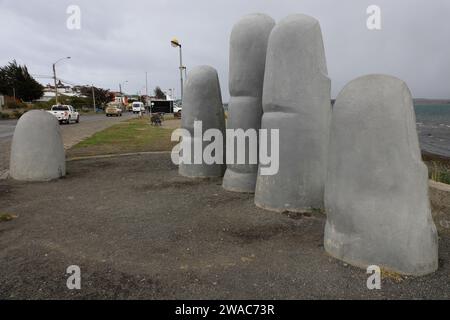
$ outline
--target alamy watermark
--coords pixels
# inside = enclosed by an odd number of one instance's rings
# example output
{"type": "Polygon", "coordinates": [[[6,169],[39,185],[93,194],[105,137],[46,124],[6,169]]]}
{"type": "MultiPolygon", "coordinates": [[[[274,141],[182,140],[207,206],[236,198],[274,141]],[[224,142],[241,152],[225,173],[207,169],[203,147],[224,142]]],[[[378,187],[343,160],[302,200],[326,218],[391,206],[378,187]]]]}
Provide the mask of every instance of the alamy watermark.
{"type": "Polygon", "coordinates": [[[439,223],[441,226],[442,227],[448,229],[450,228],[450,220],[444,218],[440,220],[439,223]]]}
{"type": "Polygon", "coordinates": [[[375,290],[373,289],[380,290],[381,288],[381,269],[379,266],[375,265],[370,265],[372,266],[367,267],[367,274],[371,274],[370,275],[367,280],[366,284],[368,289],[371,290],[375,290]]]}
{"type": "Polygon", "coordinates": [[[66,25],[67,29],[72,30],[80,30],[81,28],[81,8],[77,5],[71,5],[67,7],[66,12],[69,15],[66,21],[66,25]]]}
{"type": "Polygon", "coordinates": [[[279,168],[279,129],[250,129],[246,131],[239,129],[227,129],[225,138],[221,130],[215,129],[209,129],[203,132],[202,125],[202,121],[195,121],[194,124],[193,136],[189,130],[183,128],[175,130],[172,134],[171,141],[182,141],[174,147],[172,151],[172,160],[175,165],[186,164],[205,164],[209,165],[216,164],[241,164],[260,165],[260,174],[265,176],[278,174],[279,168]],[[224,156],[224,150],[226,150],[226,154],[224,156]]]}
{"type": "Polygon", "coordinates": [[[81,270],[79,266],[75,265],[72,265],[67,268],[66,273],[70,275],[66,281],[66,285],[69,290],[81,290],[81,270]]]}
{"type": "Polygon", "coordinates": [[[367,8],[366,13],[369,15],[366,22],[366,25],[369,30],[381,30],[382,26],[381,23],[381,9],[379,6],[375,5],[371,5],[367,8]]]}

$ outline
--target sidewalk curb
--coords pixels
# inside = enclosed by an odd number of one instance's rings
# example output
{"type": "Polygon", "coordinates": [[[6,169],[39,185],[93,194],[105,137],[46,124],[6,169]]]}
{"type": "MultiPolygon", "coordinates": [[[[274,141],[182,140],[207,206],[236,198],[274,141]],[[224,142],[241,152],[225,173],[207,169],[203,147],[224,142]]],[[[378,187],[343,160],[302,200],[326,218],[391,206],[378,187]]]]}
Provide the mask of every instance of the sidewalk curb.
{"type": "Polygon", "coordinates": [[[171,151],[156,151],[154,152],[140,152],[132,153],[114,154],[98,155],[94,156],[76,157],[66,159],[66,162],[80,161],[83,160],[98,159],[111,158],[120,157],[133,156],[138,155],[167,154],[171,154],[171,151]]]}

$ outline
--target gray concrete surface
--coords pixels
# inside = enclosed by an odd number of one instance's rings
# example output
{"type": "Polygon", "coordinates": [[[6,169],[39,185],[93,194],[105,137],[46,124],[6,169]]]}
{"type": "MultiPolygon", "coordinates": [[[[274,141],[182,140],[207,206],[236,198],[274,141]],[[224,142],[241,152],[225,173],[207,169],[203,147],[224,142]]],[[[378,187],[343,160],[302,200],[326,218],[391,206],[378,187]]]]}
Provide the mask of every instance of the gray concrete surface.
{"type": "Polygon", "coordinates": [[[323,209],[323,197],[326,172],[327,153],[331,112],[330,93],[331,85],[328,77],[323,42],[319,22],[314,18],[300,14],[289,16],[280,21],[272,31],[269,40],[264,84],[262,129],[279,129],[279,150],[280,157],[278,174],[270,176],[258,175],[255,202],[259,207],[275,211],[311,212],[317,209],[323,209]]]}
{"type": "Polygon", "coordinates": [[[22,183],[9,180],[0,181],[0,212],[18,216],[13,221],[0,223],[0,299],[285,299],[450,299],[450,229],[440,229],[440,269],[435,273],[422,277],[383,277],[381,290],[367,290],[366,283],[368,276],[365,271],[345,264],[327,255],[323,247],[324,215],[278,214],[255,208],[252,195],[224,191],[221,179],[194,180],[180,177],[168,154],[67,162],[67,177],[50,183],[22,183]],[[66,268],[71,265],[78,265],[81,269],[81,290],[68,290],[66,268]]]}
{"type": "Polygon", "coordinates": [[[431,273],[438,268],[438,241],[436,229],[432,219],[428,195],[428,171],[421,158],[412,99],[410,91],[404,82],[394,77],[383,75],[367,75],[354,80],[347,85],[338,96],[333,111],[327,180],[325,200],[328,217],[325,233],[325,248],[330,254],[351,264],[363,267],[375,265],[403,274],[421,275],[431,273]]]}
{"type": "Polygon", "coordinates": [[[185,162],[181,162],[179,166],[179,172],[182,176],[193,177],[222,177],[226,169],[224,148],[225,144],[225,119],[219,80],[217,72],[215,69],[209,66],[198,66],[191,69],[184,87],[183,110],[182,115],[181,126],[186,132],[182,136],[183,144],[190,145],[190,155],[186,155],[188,150],[183,150],[183,156],[189,158],[189,163],[185,162]],[[203,133],[210,129],[215,129],[219,130],[222,136],[222,147],[221,149],[223,156],[222,164],[208,164],[203,161],[203,151],[212,142],[203,141],[203,133]],[[202,130],[201,128],[200,137],[195,136],[194,125],[196,121],[201,122],[202,130]],[[197,145],[201,147],[198,157],[201,163],[195,163],[194,154],[197,145]]]}
{"type": "MultiPolygon", "coordinates": [[[[250,14],[238,21],[233,28],[230,39],[229,78],[230,100],[228,110],[227,129],[259,130],[261,126],[262,108],[262,97],[267,46],[269,35],[276,22],[269,16],[262,14],[250,14]]],[[[249,163],[249,140],[242,146],[235,145],[235,164],[238,152],[246,154],[246,163],[228,165],[223,182],[224,188],[231,191],[255,193],[258,165],[249,163]]]]}
{"type": "MultiPolygon", "coordinates": [[[[81,115],[80,122],[79,124],[61,125],[61,130],[65,149],[68,149],[79,142],[99,131],[103,130],[116,123],[122,121],[135,117],[132,113],[124,113],[122,117],[107,117],[103,114],[89,115],[81,115]]],[[[0,179],[7,176],[9,169],[11,142],[17,120],[0,120],[0,132],[3,132],[3,136],[0,134],[0,179]]]]}
{"type": "Polygon", "coordinates": [[[15,128],[11,149],[10,168],[9,175],[14,179],[22,181],[48,181],[65,176],[66,172],[64,147],[59,123],[54,116],[45,111],[39,110],[33,110],[24,114],[19,120],[15,128]]]}

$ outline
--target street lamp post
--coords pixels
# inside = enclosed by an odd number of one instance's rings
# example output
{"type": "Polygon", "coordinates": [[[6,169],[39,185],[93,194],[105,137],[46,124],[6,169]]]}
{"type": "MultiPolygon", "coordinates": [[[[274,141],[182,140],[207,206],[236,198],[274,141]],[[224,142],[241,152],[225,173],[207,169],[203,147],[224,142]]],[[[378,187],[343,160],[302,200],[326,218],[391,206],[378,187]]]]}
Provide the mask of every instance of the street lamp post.
{"type": "Polygon", "coordinates": [[[124,82],[119,84],[119,91],[121,95],[121,98],[120,105],[122,108],[123,110],[123,98],[122,89],[122,85],[126,85],[124,84],[128,83],[128,80],[124,82]]]}
{"type": "Polygon", "coordinates": [[[93,103],[94,113],[96,113],[96,106],[95,91],[94,87],[92,84],[92,89],[93,103]]]}
{"type": "Polygon", "coordinates": [[[171,44],[173,47],[177,47],[179,48],[180,62],[180,67],[179,65],[180,73],[181,92],[180,90],[181,97],[181,100],[183,100],[184,89],[183,86],[183,70],[185,67],[183,66],[182,57],[182,47],[178,39],[175,38],[171,40],[171,44]]]}
{"type": "Polygon", "coordinates": [[[58,93],[56,71],[56,64],[62,60],[71,59],[71,57],[65,57],[58,60],[54,63],[53,64],[53,73],[54,79],[55,91],[55,95],[56,105],[58,105],[59,104],[58,99],[58,93]]]}

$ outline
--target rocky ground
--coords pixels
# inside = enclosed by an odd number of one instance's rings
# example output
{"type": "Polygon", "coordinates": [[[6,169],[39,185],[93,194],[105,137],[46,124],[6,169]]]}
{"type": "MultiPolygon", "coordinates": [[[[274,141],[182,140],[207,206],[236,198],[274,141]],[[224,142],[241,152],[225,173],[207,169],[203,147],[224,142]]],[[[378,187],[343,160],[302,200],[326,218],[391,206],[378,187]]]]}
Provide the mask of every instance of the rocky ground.
{"type": "Polygon", "coordinates": [[[362,299],[387,298],[450,299],[450,230],[437,223],[440,234],[440,268],[436,273],[420,278],[389,275],[382,280],[382,289],[371,291],[366,288],[367,272],[345,264],[328,256],[323,249],[323,233],[325,216],[280,215],[254,207],[252,195],[231,193],[223,190],[220,179],[194,180],[180,177],[168,154],[155,154],[68,162],[68,177],[49,183],[23,183],[6,180],[0,181],[0,212],[17,217],[9,222],[0,222],[0,299],[45,299],[49,298],[68,299],[300,299],[362,299]],[[78,291],[69,291],[66,286],[66,268],[71,265],[78,265],[81,269],[82,288],[78,291]]]}

